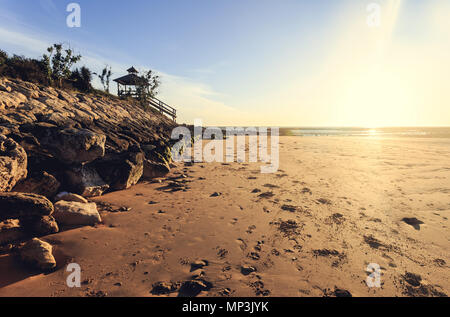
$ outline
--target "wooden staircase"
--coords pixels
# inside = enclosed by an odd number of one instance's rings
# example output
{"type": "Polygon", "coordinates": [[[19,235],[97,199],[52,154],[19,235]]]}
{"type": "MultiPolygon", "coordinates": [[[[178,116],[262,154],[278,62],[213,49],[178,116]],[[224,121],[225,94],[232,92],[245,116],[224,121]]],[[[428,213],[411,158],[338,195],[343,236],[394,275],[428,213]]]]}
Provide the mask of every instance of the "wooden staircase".
{"type": "Polygon", "coordinates": [[[176,121],[177,114],[176,113],[176,109],[168,105],[162,101],[154,97],[149,97],[149,105],[151,106],[162,113],[163,113],[171,117],[172,117],[173,121],[176,121]]]}

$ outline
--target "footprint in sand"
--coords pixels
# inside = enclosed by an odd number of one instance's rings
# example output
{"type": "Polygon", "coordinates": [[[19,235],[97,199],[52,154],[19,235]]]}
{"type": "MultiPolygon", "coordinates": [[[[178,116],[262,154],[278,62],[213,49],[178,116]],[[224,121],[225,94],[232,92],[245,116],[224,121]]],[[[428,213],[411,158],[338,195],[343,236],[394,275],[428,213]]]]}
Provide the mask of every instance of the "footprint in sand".
{"type": "Polygon", "coordinates": [[[243,251],[247,249],[247,243],[242,239],[240,238],[236,240],[238,244],[240,249],[243,251]]]}

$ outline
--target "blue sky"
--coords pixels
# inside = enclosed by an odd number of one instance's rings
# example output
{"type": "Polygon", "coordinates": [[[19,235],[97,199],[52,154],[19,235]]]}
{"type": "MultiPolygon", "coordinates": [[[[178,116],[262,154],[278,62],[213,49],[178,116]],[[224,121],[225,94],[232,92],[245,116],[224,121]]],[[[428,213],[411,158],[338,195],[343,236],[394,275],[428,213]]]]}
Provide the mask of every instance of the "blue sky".
{"type": "MultiPolygon", "coordinates": [[[[133,65],[141,69],[151,68],[160,72],[163,79],[161,97],[179,109],[182,121],[192,122],[193,118],[202,118],[206,124],[244,124],[322,126],[353,125],[443,125],[436,113],[425,116],[428,121],[417,121],[425,107],[412,109],[413,115],[401,120],[385,120],[389,106],[372,123],[358,106],[365,96],[351,93],[350,97],[341,91],[361,91],[359,77],[367,78],[362,93],[370,92],[369,87],[375,79],[371,63],[383,65],[383,71],[376,70],[378,78],[392,72],[401,53],[414,45],[418,48],[430,47],[429,51],[422,52],[424,58],[436,58],[437,50],[449,49],[430,42],[434,31],[445,32],[446,24],[430,27],[430,16],[439,10],[449,10],[448,1],[390,0],[377,1],[343,0],[304,1],[296,0],[129,0],[82,0],[76,1],[54,0],[0,0],[0,47],[8,52],[38,57],[46,46],[54,42],[67,42],[85,57],[82,62],[97,72],[106,64],[112,65],[114,75],[122,75],[125,67],[133,65]],[[395,25],[375,36],[366,24],[366,4],[378,2],[384,10],[396,3],[395,25]],[[81,5],[82,28],[67,28],[66,23],[66,6],[73,1],[81,5]],[[388,32],[390,37],[383,46],[383,57],[373,57],[371,51],[388,32]],[[345,114],[349,112],[358,114],[351,117],[345,114]]],[[[410,88],[401,86],[401,93],[391,91],[385,86],[386,93],[394,94],[393,100],[405,104],[411,100],[410,88]]],[[[404,68],[397,70],[399,85],[408,74],[404,68]]],[[[433,65],[422,65],[425,70],[433,65]]],[[[386,102],[382,97],[377,102],[386,102]]],[[[397,112],[398,119],[403,116],[397,112]]]]}

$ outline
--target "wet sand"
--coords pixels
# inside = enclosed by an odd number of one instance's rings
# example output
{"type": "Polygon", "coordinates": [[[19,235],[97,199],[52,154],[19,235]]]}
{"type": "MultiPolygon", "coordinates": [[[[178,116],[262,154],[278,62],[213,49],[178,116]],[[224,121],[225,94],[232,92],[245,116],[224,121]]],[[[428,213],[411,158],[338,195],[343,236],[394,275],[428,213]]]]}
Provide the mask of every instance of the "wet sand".
{"type": "Polygon", "coordinates": [[[179,296],[178,286],[187,281],[200,278],[207,287],[197,296],[332,296],[350,293],[354,296],[439,296],[450,294],[450,231],[448,224],[450,205],[450,139],[327,137],[280,137],[280,168],[276,174],[260,174],[260,163],[196,163],[191,166],[180,164],[160,183],[142,182],[129,190],[111,193],[94,199],[99,205],[104,223],[95,227],[86,227],[69,230],[42,238],[53,244],[59,270],[45,275],[32,272],[21,266],[9,255],[0,256],[0,296],[179,296]],[[73,261],[82,267],[81,288],[67,288],[65,266],[73,261]],[[368,263],[377,263],[381,268],[381,288],[369,288],[366,283],[368,263]],[[167,295],[151,292],[157,282],[173,283],[174,291],[167,295]],[[191,263],[201,260],[196,267],[191,263]]]}

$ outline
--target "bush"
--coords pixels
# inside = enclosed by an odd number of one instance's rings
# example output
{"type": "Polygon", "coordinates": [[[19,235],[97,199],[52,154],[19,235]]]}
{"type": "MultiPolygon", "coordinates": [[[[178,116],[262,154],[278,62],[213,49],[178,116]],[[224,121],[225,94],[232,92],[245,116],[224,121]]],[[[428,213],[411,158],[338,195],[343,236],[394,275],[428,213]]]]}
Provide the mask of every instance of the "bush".
{"type": "Polygon", "coordinates": [[[91,79],[92,81],[92,73],[88,68],[83,66],[81,69],[75,69],[72,73],[70,77],[70,81],[72,82],[72,86],[76,89],[82,92],[91,92],[92,90],[91,79]]]}
{"type": "Polygon", "coordinates": [[[42,84],[47,85],[49,84],[45,71],[45,66],[43,62],[34,59],[26,58],[22,56],[15,55],[9,59],[5,52],[1,51],[0,54],[0,76],[4,76],[21,79],[25,81],[33,82],[42,84]]]}

